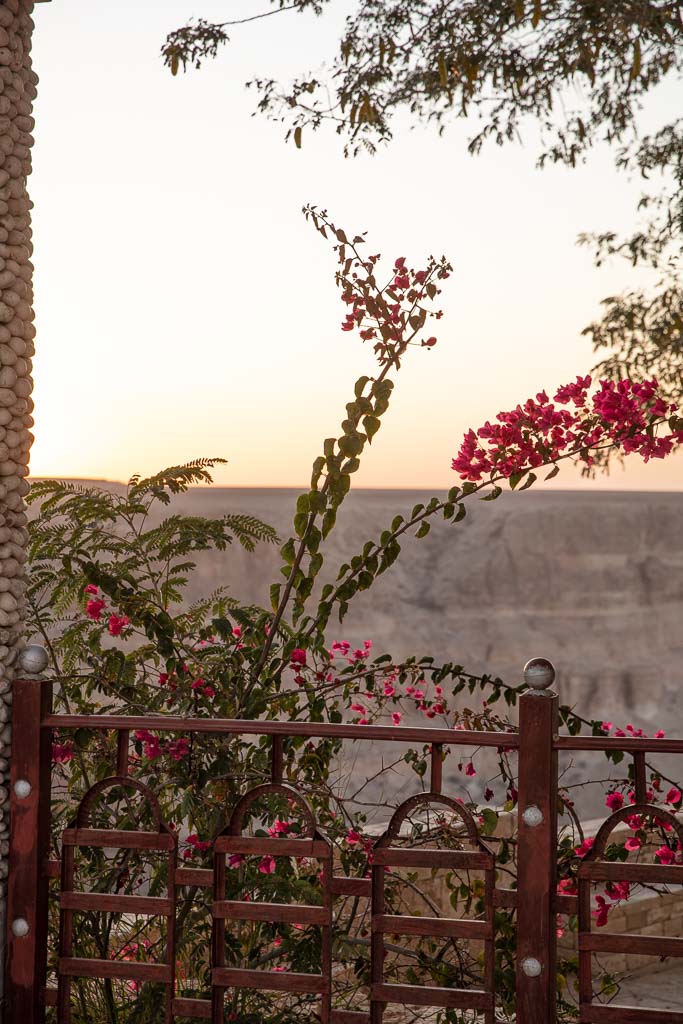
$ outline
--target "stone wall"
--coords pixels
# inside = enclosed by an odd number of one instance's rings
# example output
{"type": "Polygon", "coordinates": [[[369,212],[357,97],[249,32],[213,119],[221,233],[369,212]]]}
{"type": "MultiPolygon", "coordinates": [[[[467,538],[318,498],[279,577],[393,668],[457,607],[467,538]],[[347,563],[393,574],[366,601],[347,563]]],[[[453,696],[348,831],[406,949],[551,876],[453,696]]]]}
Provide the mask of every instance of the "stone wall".
{"type": "Polygon", "coordinates": [[[1,0],[0,11],[0,776],[0,942],[4,945],[9,812],[8,801],[9,758],[11,751],[11,682],[18,649],[23,642],[24,576],[27,543],[25,504],[33,409],[31,372],[34,343],[30,210],[32,205],[27,193],[27,178],[30,172],[33,124],[32,107],[38,80],[31,67],[32,12],[34,0],[1,0]]]}

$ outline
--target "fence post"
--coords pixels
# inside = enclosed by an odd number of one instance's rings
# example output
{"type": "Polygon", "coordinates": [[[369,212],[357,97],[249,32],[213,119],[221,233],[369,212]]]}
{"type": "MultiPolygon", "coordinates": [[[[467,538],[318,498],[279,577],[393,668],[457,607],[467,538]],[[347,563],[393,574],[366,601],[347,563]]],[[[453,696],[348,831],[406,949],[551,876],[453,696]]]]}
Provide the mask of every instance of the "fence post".
{"type": "Polygon", "coordinates": [[[518,851],[517,968],[516,1024],[553,1024],[556,1020],[556,926],[553,906],[556,882],[557,806],[557,753],[553,746],[559,725],[558,696],[549,689],[555,678],[555,670],[547,659],[534,658],[524,668],[524,679],[531,689],[520,698],[519,733],[518,851]]]}
{"type": "Polygon", "coordinates": [[[8,1013],[5,1024],[43,1024],[45,1013],[43,999],[47,954],[48,881],[44,868],[49,846],[51,766],[51,732],[40,725],[43,717],[51,712],[52,684],[35,677],[47,666],[47,652],[37,645],[29,645],[19,656],[18,672],[34,673],[34,678],[16,678],[13,683],[13,734],[10,788],[10,838],[7,907],[6,1001],[8,1013]]]}

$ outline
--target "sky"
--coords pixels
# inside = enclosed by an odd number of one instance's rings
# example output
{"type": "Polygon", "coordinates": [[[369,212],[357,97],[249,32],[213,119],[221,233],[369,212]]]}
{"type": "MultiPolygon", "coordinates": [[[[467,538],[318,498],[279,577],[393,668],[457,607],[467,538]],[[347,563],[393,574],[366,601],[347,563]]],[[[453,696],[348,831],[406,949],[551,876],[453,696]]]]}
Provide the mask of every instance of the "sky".
{"type": "MultiPolygon", "coordinates": [[[[234,29],[231,42],[215,62],[173,78],[158,54],[166,34],[194,15],[221,20],[267,7],[256,0],[57,0],[36,5],[33,58],[39,78],[32,178],[37,335],[33,475],[123,480],[202,456],[221,456],[229,461],[214,477],[223,486],[302,486],[325,437],[337,434],[357,377],[374,373],[373,352],[339,327],[344,314],[334,282],[334,253],[300,214],[303,204],[317,204],[348,232],[368,231],[369,250],[419,266],[429,253],[446,254],[455,267],[440,298],[444,312],[435,349],[411,351],[399,376],[391,408],[353,483],[358,487],[445,488],[458,481],[450,466],[465,431],[534,394],[585,374],[596,361],[582,329],[600,315],[600,299],[651,279],[618,262],[596,270],[588,250],[575,246],[578,232],[631,228],[640,184],[615,173],[609,152],[599,148],[581,169],[536,169],[533,129],[522,145],[487,149],[479,158],[466,155],[467,123],[457,122],[443,136],[397,121],[395,141],[376,156],[345,160],[340,140],[332,133],[305,134],[301,151],[284,142],[282,126],[252,115],[255,97],[243,85],[253,75],[288,78],[333,52],[348,0],[335,0],[325,19],[288,14],[234,29]]],[[[569,466],[548,486],[683,490],[683,456],[653,465],[627,460],[627,469],[587,483],[569,466]]],[[[673,110],[675,91],[665,89],[652,112],[653,121],[673,110]]]]}

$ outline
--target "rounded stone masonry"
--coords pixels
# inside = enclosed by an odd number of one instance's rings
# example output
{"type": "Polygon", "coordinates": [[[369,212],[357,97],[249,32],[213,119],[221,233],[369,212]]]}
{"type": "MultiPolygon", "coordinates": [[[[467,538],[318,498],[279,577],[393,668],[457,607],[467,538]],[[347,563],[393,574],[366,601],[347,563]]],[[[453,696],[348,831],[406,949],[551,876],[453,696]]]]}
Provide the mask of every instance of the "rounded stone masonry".
{"type": "Polygon", "coordinates": [[[551,662],[544,658],[537,657],[528,661],[524,667],[523,673],[524,681],[529,688],[530,692],[539,695],[543,695],[554,683],[556,676],[555,668],[551,662]]]}
{"type": "MultiPolygon", "coordinates": [[[[34,0],[0,0],[0,879],[6,878],[9,807],[9,772],[12,742],[12,683],[17,674],[38,674],[44,667],[40,654],[34,654],[32,662],[22,665],[19,655],[25,645],[25,569],[27,545],[25,499],[28,492],[29,454],[33,438],[32,363],[36,331],[34,326],[31,203],[27,190],[27,178],[30,173],[34,123],[31,108],[37,93],[37,79],[31,63],[34,0]]],[[[4,883],[0,883],[0,960],[4,936],[4,883]]],[[[23,918],[11,921],[12,932],[17,938],[27,934],[28,926],[23,918]]],[[[2,1002],[3,975],[0,970],[0,1006],[2,1002]]]]}
{"type": "Polygon", "coordinates": [[[20,671],[28,675],[39,675],[46,669],[48,662],[48,652],[44,647],[38,644],[29,644],[20,651],[17,661],[17,665],[20,671]]]}

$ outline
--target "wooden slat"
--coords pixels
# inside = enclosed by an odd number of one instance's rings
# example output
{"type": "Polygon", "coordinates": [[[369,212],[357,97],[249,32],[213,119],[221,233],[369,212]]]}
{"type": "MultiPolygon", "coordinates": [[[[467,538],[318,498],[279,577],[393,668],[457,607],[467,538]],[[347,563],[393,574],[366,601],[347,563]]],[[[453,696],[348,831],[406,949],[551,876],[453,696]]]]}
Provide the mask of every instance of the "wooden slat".
{"type": "Polygon", "coordinates": [[[110,978],[171,983],[171,970],[168,965],[143,963],[130,961],[106,960],[66,957],[61,957],[58,963],[58,973],[63,976],[90,978],[110,978]]]}
{"type": "Polygon", "coordinates": [[[516,908],[518,901],[518,894],[517,890],[505,888],[495,888],[493,894],[493,906],[512,909],[516,908]]]}
{"type": "Polygon", "coordinates": [[[222,854],[231,854],[284,856],[303,857],[319,859],[327,859],[331,857],[331,848],[325,842],[307,839],[281,839],[241,836],[221,836],[216,839],[214,846],[215,853],[222,854]]]}
{"type": "Polygon", "coordinates": [[[175,844],[173,836],[162,833],[152,832],[137,832],[122,830],[105,830],[86,828],[64,830],[62,837],[62,844],[67,846],[164,851],[172,850],[175,844]]]}
{"type": "MultiPolygon", "coordinates": [[[[85,729],[110,731],[114,729],[133,730],[143,729],[160,732],[203,733],[221,735],[280,735],[284,737],[331,738],[413,744],[429,744],[438,743],[450,746],[486,746],[516,750],[519,746],[519,734],[468,730],[456,730],[441,728],[366,726],[320,723],[223,719],[217,718],[188,718],[160,715],[138,716],[45,714],[40,725],[46,729],[85,729]]],[[[653,749],[663,749],[657,745],[668,741],[654,741],[653,749]]],[[[624,743],[624,749],[632,749],[632,743],[624,743]]],[[[683,751],[683,741],[679,741],[680,750],[683,751]]]]}
{"type": "Polygon", "coordinates": [[[374,1001],[412,1005],[467,1009],[478,1009],[485,1010],[494,1008],[494,996],[479,989],[467,990],[392,984],[373,984],[370,990],[374,1001]]]}
{"type": "Polygon", "coordinates": [[[333,1010],[331,1011],[330,1024],[370,1024],[369,1012],[364,1012],[345,1010],[333,1010]]]}
{"type": "Polygon", "coordinates": [[[493,932],[492,925],[484,921],[463,920],[448,918],[440,918],[382,914],[373,916],[372,921],[372,928],[379,932],[407,936],[411,935],[461,938],[475,940],[481,940],[492,937],[493,932]]]}
{"type": "Polygon", "coordinates": [[[373,864],[400,867],[435,867],[459,869],[482,870],[493,866],[493,858],[486,854],[476,851],[454,851],[430,849],[408,849],[387,847],[375,849],[373,855],[373,864]]]}
{"type": "Polygon", "coordinates": [[[48,986],[43,988],[42,995],[42,1001],[45,1006],[56,1006],[57,1004],[58,991],[56,987],[48,986]]]}
{"type": "Polygon", "coordinates": [[[555,894],[552,900],[553,909],[555,913],[570,915],[576,915],[578,912],[578,896],[555,894]]]}
{"type": "Polygon", "coordinates": [[[343,876],[333,876],[331,889],[333,894],[351,896],[355,897],[370,898],[371,894],[371,880],[368,878],[351,878],[343,876]]]}
{"type": "Polygon", "coordinates": [[[562,750],[605,751],[614,750],[632,753],[640,751],[647,753],[683,753],[683,740],[666,738],[662,739],[623,737],[605,737],[579,736],[560,736],[554,743],[555,749],[562,750]]]}
{"type": "Polygon", "coordinates": [[[578,934],[578,949],[598,953],[621,953],[658,956],[683,957],[683,938],[676,938],[665,936],[645,936],[633,934],[595,933],[587,932],[578,934]]]}
{"type": "Polygon", "coordinates": [[[59,878],[61,873],[61,861],[58,859],[48,859],[43,862],[43,877],[50,878],[59,878]]]}
{"type": "Polygon", "coordinates": [[[597,861],[584,861],[579,868],[579,877],[589,879],[593,881],[629,881],[653,884],[657,883],[683,885],[683,865],[646,864],[597,861]]]}
{"type": "Polygon", "coordinates": [[[210,1000],[186,998],[174,998],[172,1002],[172,1011],[174,1016],[207,1019],[211,1020],[212,1010],[212,1005],[210,1000]]]}
{"type": "Polygon", "coordinates": [[[216,986],[234,988],[251,988],[261,991],[283,991],[294,993],[326,994],[328,987],[327,979],[319,975],[290,972],[281,972],[215,967],[212,971],[213,984],[216,986]]]}
{"type": "Polygon", "coordinates": [[[172,900],[154,897],[141,897],[133,895],[120,895],[91,892],[68,891],[60,893],[60,904],[62,909],[83,911],[117,912],[155,916],[167,916],[171,914],[173,909],[172,900]]]}
{"type": "Polygon", "coordinates": [[[202,887],[207,887],[211,888],[213,885],[213,871],[210,869],[199,869],[177,868],[175,872],[175,882],[176,886],[202,887]]]}
{"type": "Polygon", "coordinates": [[[584,1004],[580,1005],[580,1018],[581,1024],[683,1024],[683,1011],[649,1009],[642,1007],[623,1006],[611,1004],[607,1005],[584,1004]]]}
{"type": "Polygon", "coordinates": [[[326,908],[307,905],[292,905],[225,900],[213,902],[213,916],[217,918],[285,923],[325,925],[330,923],[330,915],[326,908]]]}

